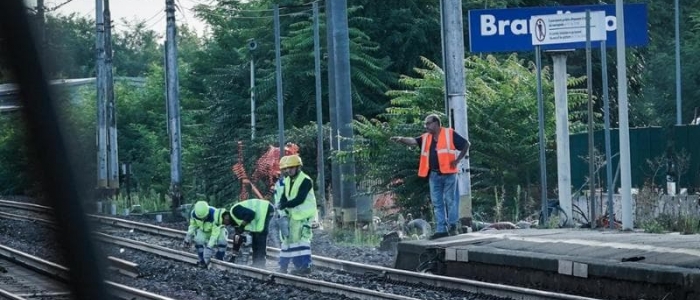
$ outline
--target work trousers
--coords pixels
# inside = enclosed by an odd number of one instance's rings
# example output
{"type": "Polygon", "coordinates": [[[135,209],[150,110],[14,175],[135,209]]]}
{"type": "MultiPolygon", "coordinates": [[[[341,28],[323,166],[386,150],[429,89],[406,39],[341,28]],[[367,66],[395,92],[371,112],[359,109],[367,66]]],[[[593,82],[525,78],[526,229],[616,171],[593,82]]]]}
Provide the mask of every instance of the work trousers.
{"type": "Polygon", "coordinates": [[[279,264],[282,271],[286,272],[291,261],[297,269],[301,269],[310,267],[312,262],[311,257],[311,242],[313,234],[311,225],[313,218],[309,218],[301,220],[294,220],[290,217],[289,222],[289,235],[287,238],[281,237],[281,248],[279,264]]]}

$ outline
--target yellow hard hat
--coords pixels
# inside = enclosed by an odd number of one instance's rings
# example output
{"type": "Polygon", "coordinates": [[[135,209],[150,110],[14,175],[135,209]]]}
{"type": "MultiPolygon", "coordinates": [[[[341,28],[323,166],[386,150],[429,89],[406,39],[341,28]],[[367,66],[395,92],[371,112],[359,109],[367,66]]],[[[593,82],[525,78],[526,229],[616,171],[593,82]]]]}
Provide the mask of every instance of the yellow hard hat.
{"type": "Polygon", "coordinates": [[[209,211],[209,206],[206,201],[197,201],[194,205],[194,210],[193,208],[196,217],[200,219],[203,219],[208,215],[209,211]]]}
{"type": "Polygon", "coordinates": [[[285,164],[286,162],[286,168],[294,167],[303,166],[302,160],[301,160],[300,156],[295,154],[296,155],[292,155],[284,156],[287,158],[285,164]]]}
{"type": "Polygon", "coordinates": [[[287,167],[287,156],[284,156],[280,158],[279,165],[280,170],[286,169],[287,167]]]}

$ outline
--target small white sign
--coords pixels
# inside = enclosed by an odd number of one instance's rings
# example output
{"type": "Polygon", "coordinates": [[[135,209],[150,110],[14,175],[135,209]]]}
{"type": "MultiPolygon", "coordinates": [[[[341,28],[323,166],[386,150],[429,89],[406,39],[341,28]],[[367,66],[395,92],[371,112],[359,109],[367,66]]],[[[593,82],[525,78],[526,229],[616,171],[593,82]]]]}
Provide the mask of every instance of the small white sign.
{"type": "MultiPolygon", "coordinates": [[[[530,29],[532,40],[532,45],[565,44],[565,43],[586,42],[586,12],[580,13],[570,13],[532,16],[530,20],[530,29]]],[[[590,41],[601,41],[607,39],[605,11],[589,11],[590,19],[590,41]]]]}

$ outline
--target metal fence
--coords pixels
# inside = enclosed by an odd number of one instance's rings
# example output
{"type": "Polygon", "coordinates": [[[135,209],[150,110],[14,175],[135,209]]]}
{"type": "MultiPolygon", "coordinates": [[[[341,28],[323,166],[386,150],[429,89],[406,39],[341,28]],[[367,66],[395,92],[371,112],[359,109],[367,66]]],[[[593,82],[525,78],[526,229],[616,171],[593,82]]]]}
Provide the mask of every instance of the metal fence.
{"type": "MultiPolygon", "coordinates": [[[[678,166],[681,166],[679,189],[687,188],[689,192],[697,191],[700,187],[700,126],[692,125],[683,125],[664,128],[658,127],[630,128],[630,150],[632,187],[642,187],[646,181],[652,180],[658,186],[666,187],[667,175],[673,176],[675,181],[678,181],[678,166]],[[683,158],[689,159],[685,164],[683,158]]],[[[588,146],[587,133],[578,133],[570,136],[571,177],[573,188],[577,189],[584,185],[588,176],[588,146]]],[[[615,175],[619,162],[619,155],[615,156],[619,151],[619,130],[613,128],[610,133],[611,140],[613,176],[615,175]]],[[[600,130],[594,133],[594,145],[600,155],[605,156],[604,132],[600,130]]],[[[604,165],[597,173],[598,181],[604,184],[607,180],[604,165]]],[[[619,174],[616,183],[616,189],[620,187],[619,174]]]]}

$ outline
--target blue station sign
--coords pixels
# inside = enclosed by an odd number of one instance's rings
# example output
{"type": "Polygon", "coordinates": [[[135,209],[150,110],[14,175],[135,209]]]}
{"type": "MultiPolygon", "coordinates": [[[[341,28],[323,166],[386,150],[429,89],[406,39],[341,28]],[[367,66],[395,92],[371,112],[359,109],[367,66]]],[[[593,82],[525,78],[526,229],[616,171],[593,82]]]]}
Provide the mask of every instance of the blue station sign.
{"type": "MultiPolygon", "coordinates": [[[[615,5],[586,5],[582,6],[568,6],[534,7],[506,9],[485,9],[469,11],[469,44],[471,52],[496,52],[529,51],[534,49],[530,32],[530,16],[583,12],[587,10],[594,11],[604,11],[607,35],[606,46],[612,47],[616,46],[616,37],[617,21],[615,9],[615,5]]],[[[628,47],[643,46],[648,45],[647,4],[624,4],[625,42],[628,47]]],[[[543,45],[541,49],[548,50],[585,48],[585,42],[579,43],[543,45]]],[[[599,47],[599,42],[592,42],[592,47],[599,47]]]]}

